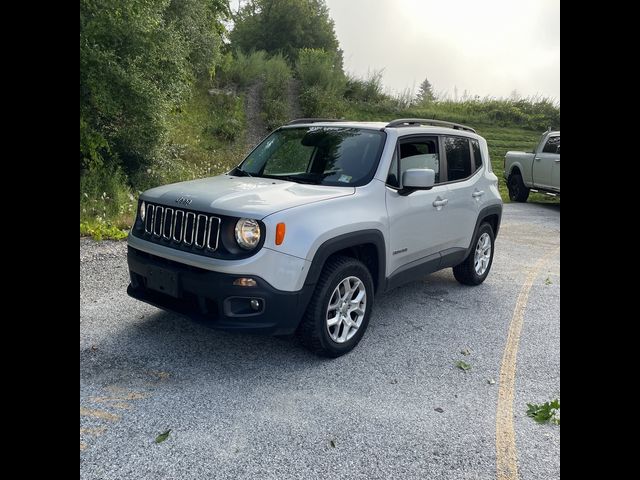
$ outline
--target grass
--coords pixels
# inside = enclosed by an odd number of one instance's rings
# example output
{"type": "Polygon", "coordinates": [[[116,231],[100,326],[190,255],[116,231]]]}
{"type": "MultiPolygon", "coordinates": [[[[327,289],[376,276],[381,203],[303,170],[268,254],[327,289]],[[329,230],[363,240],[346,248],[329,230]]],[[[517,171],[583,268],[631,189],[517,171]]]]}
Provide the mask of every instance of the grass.
{"type": "Polygon", "coordinates": [[[89,236],[96,240],[120,240],[128,238],[128,228],[124,229],[110,223],[98,221],[90,221],[80,222],[80,236],[89,236]]]}

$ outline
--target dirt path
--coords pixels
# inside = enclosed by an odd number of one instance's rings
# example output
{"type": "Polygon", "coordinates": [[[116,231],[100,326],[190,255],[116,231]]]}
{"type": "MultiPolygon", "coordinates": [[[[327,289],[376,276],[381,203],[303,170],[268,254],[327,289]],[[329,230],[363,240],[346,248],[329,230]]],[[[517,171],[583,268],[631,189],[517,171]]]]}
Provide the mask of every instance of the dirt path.
{"type": "Polygon", "coordinates": [[[266,126],[261,114],[262,110],[261,106],[264,86],[264,80],[261,79],[249,87],[246,93],[246,118],[247,122],[246,141],[249,146],[254,147],[268,134],[266,126]]]}
{"type": "Polygon", "coordinates": [[[289,107],[290,119],[294,119],[303,117],[299,102],[300,88],[300,82],[296,79],[292,78],[288,84],[287,93],[287,99],[289,107]]]}

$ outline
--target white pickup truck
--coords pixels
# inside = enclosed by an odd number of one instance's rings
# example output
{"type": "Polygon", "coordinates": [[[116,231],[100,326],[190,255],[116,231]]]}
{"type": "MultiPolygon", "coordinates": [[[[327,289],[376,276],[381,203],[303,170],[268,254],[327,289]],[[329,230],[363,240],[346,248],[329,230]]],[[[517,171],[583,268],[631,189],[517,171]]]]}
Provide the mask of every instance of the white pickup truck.
{"type": "Polygon", "coordinates": [[[504,177],[507,181],[509,196],[512,201],[525,202],[531,190],[548,194],[554,196],[560,196],[560,131],[553,131],[549,129],[542,136],[536,148],[531,153],[514,151],[507,152],[504,159],[504,177]]]}

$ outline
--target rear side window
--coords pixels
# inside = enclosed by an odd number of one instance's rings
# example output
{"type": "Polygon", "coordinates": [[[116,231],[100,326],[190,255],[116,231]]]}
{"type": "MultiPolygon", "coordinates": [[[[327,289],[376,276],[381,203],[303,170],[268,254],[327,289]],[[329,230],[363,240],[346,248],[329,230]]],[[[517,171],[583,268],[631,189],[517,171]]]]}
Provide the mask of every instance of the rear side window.
{"type": "Polygon", "coordinates": [[[482,156],[481,156],[479,143],[476,139],[471,139],[471,142],[473,153],[474,162],[475,168],[474,172],[481,168],[482,166],[482,156]]]}
{"type": "Polygon", "coordinates": [[[443,141],[446,153],[448,181],[454,181],[464,179],[471,175],[471,151],[468,138],[462,137],[444,136],[443,141]]]}
{"type": "Polygon", "coordinates": [[[554,153],[560,154],[560,136],[554,136],[549,138],[543,150],[543,153],[554,153]]]}

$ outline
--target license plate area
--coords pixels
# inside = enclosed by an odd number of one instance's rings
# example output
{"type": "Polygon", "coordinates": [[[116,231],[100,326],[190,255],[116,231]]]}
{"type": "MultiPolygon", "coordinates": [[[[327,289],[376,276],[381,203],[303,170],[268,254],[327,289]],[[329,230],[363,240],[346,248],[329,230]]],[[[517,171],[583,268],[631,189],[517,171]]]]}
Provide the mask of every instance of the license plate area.
{"type": "Polygon", "coordinates": [[[178,298],[179,296],[179,287],[178,276],[175,272],[159,267],[149,265],[147,273],[147,288],[178,298]]]}

